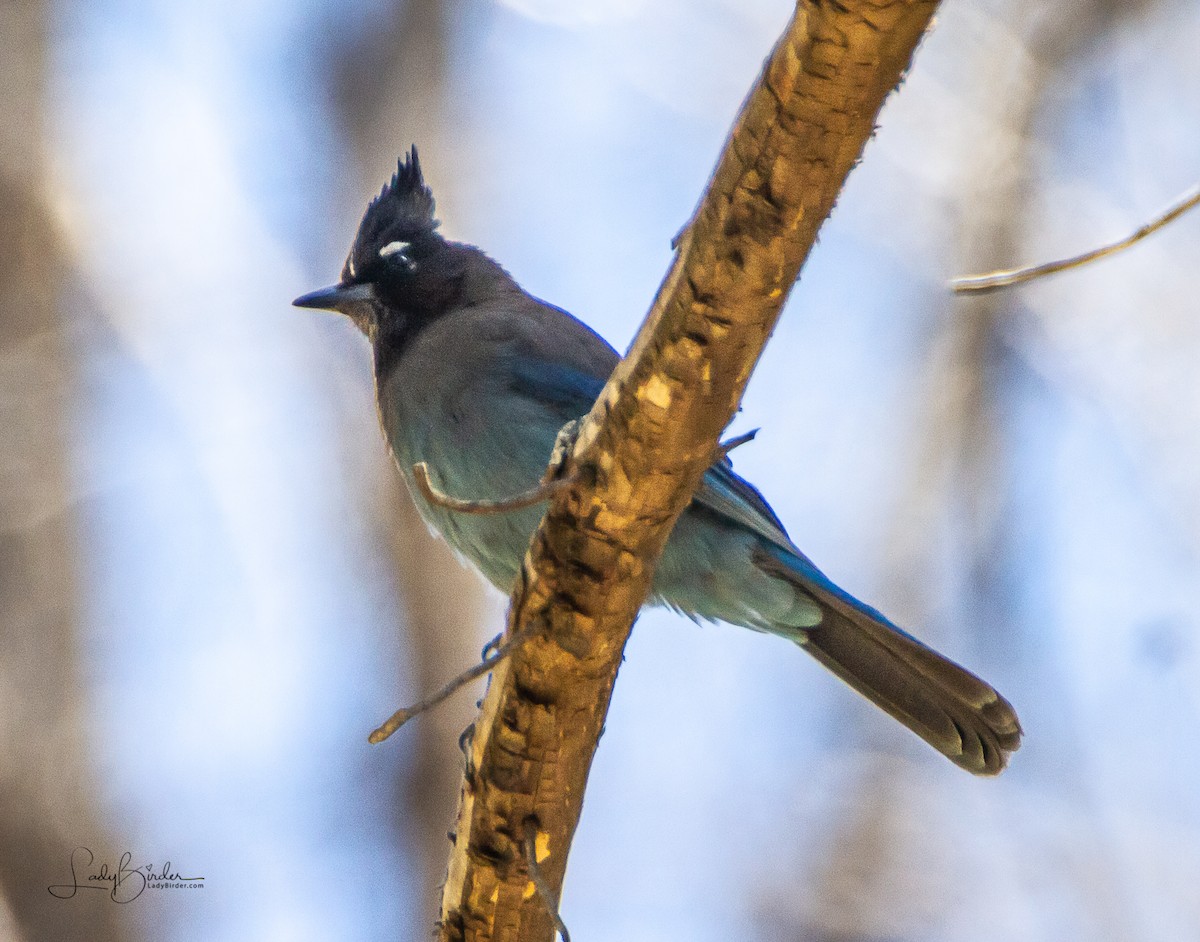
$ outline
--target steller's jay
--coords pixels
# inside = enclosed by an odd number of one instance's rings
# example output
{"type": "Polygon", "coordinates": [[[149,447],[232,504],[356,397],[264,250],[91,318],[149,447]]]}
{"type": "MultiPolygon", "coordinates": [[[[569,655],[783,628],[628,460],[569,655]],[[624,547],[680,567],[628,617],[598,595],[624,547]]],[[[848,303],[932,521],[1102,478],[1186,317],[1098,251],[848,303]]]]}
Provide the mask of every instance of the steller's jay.
{"type": "MultiPolygon", "coordinates": [[[[426,501],[414,485],[413,465],[426,462],[433,485],[452,496],[499,501],[528,490],[541,480],[561,427],[587,413],[620,357],[606,341],[568,313],[528,295],[499,264],[473,246],[446,240],[436,232],[433,195],[424,183],[414,149],[366,211],[337,285],[296,298],[296,306],[334,310],[347,315],[372,343],[379,412],[386,439],[423,517],[505,594],[511,591],[532,535],[545,509],[539,506],[487,516],[457,513],[426,501]]],[[[696,618],[730,622],[791,640],[958,765],[976,774],[997,774],[1020,743],[1021,729],[1013,708],[992,686],[937,653],[831,582],[793,543],[760,492],[733,472],[726,458],[712,465],[675,527],[654,575],[652,599],[696,618]]]]}

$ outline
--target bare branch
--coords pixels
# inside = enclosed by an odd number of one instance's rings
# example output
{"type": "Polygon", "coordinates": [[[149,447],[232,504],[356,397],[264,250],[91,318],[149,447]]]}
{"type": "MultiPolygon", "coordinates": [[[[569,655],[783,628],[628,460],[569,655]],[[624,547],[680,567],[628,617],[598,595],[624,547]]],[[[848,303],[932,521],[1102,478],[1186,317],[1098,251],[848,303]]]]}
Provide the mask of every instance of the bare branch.
{"type": "Polygon", "coordinates": [[[953,278],[949,283],[952,290],[959,294],[988,292],[1024,283],[1049,275],[1086,265],[1091,262],[1123,251],[1177,219],[1200,203],[1200,186],[1190,191],[1170,208],[1156,218],[1142,226],[1126,238],[1067,259],[1016,269],[995,271],[991,273],[953,278]]]}
{"type": "Polygon", "coordinates": [[[514,635],[494,647],[494,653],[456,676],[438,691],[413,705],[396,711],[387,721],[369,735],[368,740],[371,744],[379,744],[388,738],[412,718],[439,705],[467,684],[489,672],[515,649],[528,636],[522,635],[514,635]]]}
{"type": "Polygon", "coordinates": [[[540,866],[552,899],[559,895],[588,774],[630,627],[650,589],[656,558],[718,448],[719,436],[739,405],[745,386],[822,224],[872,132],[883,101],[900,79],[937,6],[936,0],[803,0],[766,64],[762,76],[745,102],[699,208],[680,236],[678,252],[645,323],[581,426],[564,466],[576,483],[556,494],[525,558],[509,614],[509,632],[533,630],[531,638],[495,669],[470,745],[473,776],[465,779],[442,905],[439,939],[551,942],[556,925],[530,886],[522,845],[526,821],[537,820],[540,866]]]}
{"type": "Polygon", "coordinates": [[[754,429],[719,444],[717,451],[717,460],[722,460],[728,456],[732,451],[739,447],[752,441],[756,438],[759,429],[754,429]]]}

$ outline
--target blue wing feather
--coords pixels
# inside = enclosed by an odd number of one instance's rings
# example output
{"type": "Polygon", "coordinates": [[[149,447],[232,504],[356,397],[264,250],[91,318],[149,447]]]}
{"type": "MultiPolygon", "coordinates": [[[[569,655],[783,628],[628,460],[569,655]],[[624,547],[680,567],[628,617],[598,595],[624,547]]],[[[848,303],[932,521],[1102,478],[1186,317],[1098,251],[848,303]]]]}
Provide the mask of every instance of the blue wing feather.
{"type": "MultiPolygon", "coordinates": [[[[782,523],[758,490],[734,472],[730,460],[726,458],[713,464],[706,472],[693,500],[729,521],[743,525],[785,551],[799,553],[790,540],[782,523]]],[[[582,416],[591,408],[607,380],[564,364],[524,357],[512,367],[510,387],[513,391],[543,405],[552,406],[562,417],[563,422],[582,416]]]]}
{"type": "Polygon", "coordinates": [[[540,404],[552,406],[564,416],[563,423],[580,417],[588,412],[605,384],[607,377],[598,377],[564,364],[535,359],[524,358],[512,365],[510,387],[512,391],[540,404]]]}

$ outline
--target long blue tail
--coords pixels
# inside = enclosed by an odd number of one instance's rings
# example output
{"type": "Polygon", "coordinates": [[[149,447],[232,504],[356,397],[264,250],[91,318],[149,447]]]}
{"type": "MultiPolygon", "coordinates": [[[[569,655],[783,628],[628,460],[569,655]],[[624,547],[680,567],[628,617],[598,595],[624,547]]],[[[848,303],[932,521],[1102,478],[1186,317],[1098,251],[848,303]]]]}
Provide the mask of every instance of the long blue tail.
{"type": "Polygon", "coordinates": [[[817,603],[823,616],[819,624],[798,630],[780,626],[780,633],[797,639],[799,645],[845,682],[875,703],[959,766],[978,775],[995,775],[1004,768],[1008,755],[1019,747],[1022,731],[1014,708],[990,685],[891,624],[883,616],[836,587],[805,559],[773,546],[756,554],[755,565],[793,584],[795,589],[817,603]]]}

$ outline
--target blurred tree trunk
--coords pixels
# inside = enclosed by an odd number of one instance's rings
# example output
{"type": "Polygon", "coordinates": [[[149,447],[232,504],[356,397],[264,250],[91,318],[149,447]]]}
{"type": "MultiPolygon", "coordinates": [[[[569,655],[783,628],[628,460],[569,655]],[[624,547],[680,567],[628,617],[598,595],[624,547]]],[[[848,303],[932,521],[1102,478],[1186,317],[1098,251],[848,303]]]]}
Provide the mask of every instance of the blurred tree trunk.
{"type": "MultiPolygon", "coordinates": [[[[964,557],[952,612],[969,616],[955,627],[966,662],[990,679],[1011,675],[1016,683],[996,681],[1018,707],[1065,680],[1065,667],[1045,658],[1054,647],[1030,643],[1045,624],[1024,626],[1011,575],[1022,572],[1022,545],[1013,516],[1016,506],[1014,402],[1024,367],[1010,340],[1019,314],[1020,292],[1004,291],[952,301],[955,305],[934,343],[941,356],[928,387],[926,413],[889,547],[889,557],[902,560],[893,576],[916,601],[918,623],[929,622],[933,602],[920,588],[933,566],[926,540],[939,516],[962,524],[964,557]]],[[[997,807],[995,834],[957,834],[946,828],[939,787],[885,758],[874,761],[854,786],[858,795],[843,805],[858,812],[829,837],[830,858],[822,864],[806,929],[820,939],[953,939],[963,920],[951,915],[965,905],[986,923],[988,885],[998,867],[986,858],[1004,847],[1018,858],[1035,856],[1041,835],[1024,831],[997,807]]],[[[1080,0],[1052,9],[1022,0],[994,13],[1025,30],[1025,35],[996,33],[990,64],[977,69],[998,120],[978,143],[975,172],[958,202],[969,209],[957,241],[956,272],[984,271],[1026,257],[1024,207],[1028,205],[1036,163],[1034,122],[1065,66],[1114,26],[1118,17],[1136,15],[1145,4],[1120,5],[1108,0],[1080,0]],[[1007,85],[997,92],[995,75],[1010,75],[1007,85]],[[1011,72],[1024,51],[1029,68],[1011,72]]],[[[1122,896],[1118,869],[1093,849],[1102,842],[1098,834],[1083,834],[1076,859],[1056,872],[1058,904],[1106,939],[1135,936],[1136,917],[1122,896]]],[[[1026,778],[1048,792],[1063,790],[1086,802],[1086,793],[1069,762],[1049,749],[1042,750],[1043,767],[1029,768],[1039,753],[1026,750],[1018,757],[1026,778]]],[[[1048,728],[1042,723],[1040,736],[1066,742],[1087,732],[1048,728]]],[[[1056,725],[1071,721],[1062,714],[1051,719],[1056,725]]]]}
{"type": "MultiPolygon", "coordinates": [[[[396,159],[412,143],[437,159],[430,164],[444,168],[451,164],[444,124],[449,73],[451,4],[439,0],[408,0],[383,11],[365,43],[349,57],[339,79],[339,101],[364,195],[378,191],[378,181],[393,170],[396,159]]],[[[398,595],[406,616],[405,675],[411,680],[413,698],[431,691],[480,657],[480,627],[486,609],[483,582],[456,560],[448,545],[430,533],[391,463],[381,460],[373,519],[378,522],[381,551],[392,555],[398,595]]],[[[402,829],[401,841],[413,858],[411,878],[421,903],[407,936],[423,937],[438,915],[438,888],[445,877],[449,830],[453,825],[463,761],[457,740],[474,715],[470,695],[464,693],[405,729],[403,743],[389,743],[382,748],[403,748],[408,755],[407,775],[398,784],[396,827],[402,829]]],[[[441,194],[454,187],[434,187],[441,194]]]]}
{"type": "Polygon", "coordinates": [[[47,887],[70,879],[69,858],[75,846],[90,846],[99,856],[112,853],[113,844],[102,835],[102,816],[92,799],[103,791],[89,760],[89,741],[84,723],[68,438],[73,373],[59,291],[71,266],[49,220],[45,123],[48,5],[34,0],[18,0],[0,6],[0,190],[0,518],[0,891],[18,937],[26,940],[129,939],[133,934],[118,923],[118,908],[100,892],[64,901],[50,896],[47,887]]]}

